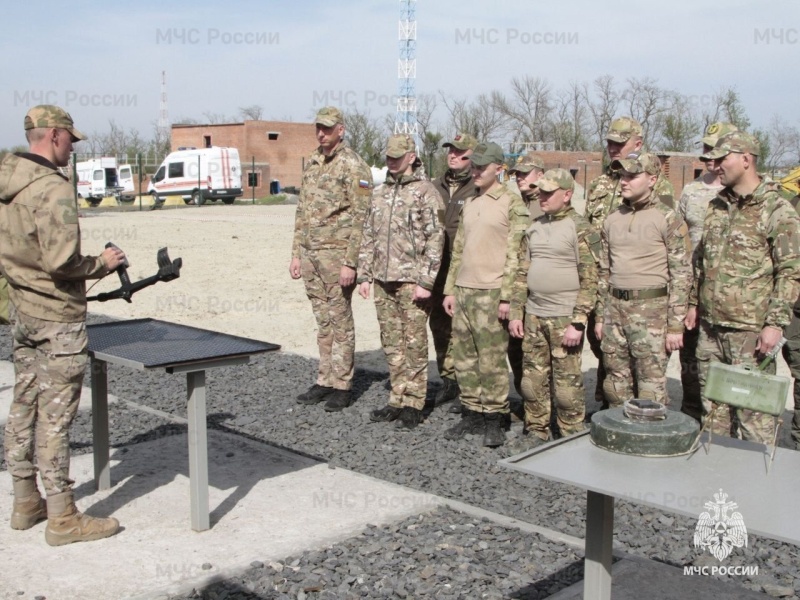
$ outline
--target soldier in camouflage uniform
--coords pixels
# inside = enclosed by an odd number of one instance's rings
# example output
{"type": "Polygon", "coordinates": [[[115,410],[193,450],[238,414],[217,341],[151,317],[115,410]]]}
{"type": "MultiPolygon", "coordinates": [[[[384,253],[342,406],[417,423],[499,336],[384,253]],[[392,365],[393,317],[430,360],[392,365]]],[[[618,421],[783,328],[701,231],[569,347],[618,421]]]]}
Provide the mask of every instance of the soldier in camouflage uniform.
{"type": "MultiPolygon", "coordinates": [[[[699,318],[700,334],[697,350],[701,388],[705,386],[710,361],[753,366],[772,350],[791,321],[792,310],[800,294],[800,220],[790,203],[779,195],[780,186],[763,180],[758,174],[756,165],[761,146],[753,135],[737,131],[720,137],[714,149],[700,158],[713,162],[712,169],[719,172],[723,189],[709,204],[696,264],[696,282],[692,291],[686,327],[693,327],[699,318]]],[[[772,418],[768,415],[724,406],[714,419],[714,432],[764,443],[772,441],[772,418]]],[[[704,419],[717,406],[703,397],[704,419]]],[[[766,370],[775,374],[774,360],[766,370]]]]}
{"type": "Polygon", "coordinates": [[[524,366],[521,387],[525,410],[524,431],[528,439],[520,451],[552,439],[550,428],[551,402],[551,379],[559,429],[565,436],[583,430],[584,406],[584,390],[581,360],[584,333],[589,313],[593,310],[597,291],[597,262],[601,249],[600,235],[570,204],[574,188],[574,178],[566,169],[554,169],[546,172],[536,183],[539,193],[540,210],[544,213],[528,228],[521,244],[518,270],[510,310],[509,333],[514,337],[523,340],[524,366]]]}
{"type": "MultiPolygon", "coordinates": [[[[702,236],[705,217],[709,203],[723,187],[719,179],[719,173],[711,169],[710,161],[707,172],[684,187],[677,209],[687,224],[693,251],[693,263],[702,236]]],[[[683,391],[681,411],[699,421],[702,419],[702,405],[696,357],[697,342],[699,338],[699,329],[695,327],[684,331],[683,347],[679,351],[681,367],[681,380],[683,391]]],[[[707,127],[702,142],[704,153],[711,152],[720,136],[738,130],[733,124],[716,121],[707,127]]]]}
{"type": "MultiPolygon", "coordinates": [[[[587,199],[585,215],[594,227],[601,231],[606,217],[620,206],[622,199],[620,185],[620,174],[611,167],[614,161],[642,151],[642,125],[630,117],[621,117],[613,120],[606,135],[606,145],[609,161],[609,166],[604,173],[590,182],[586,192],[587,199]]],[[[604,409],[608,407],[603,389],[606,373],[600,341],[595,335],[594,312],[589,317],[587,336],[591,350],[598,360],[597,377],[595,392],[595,399],[604,409]]],[[[653,193],[670,208],[674,205],[674,191],[668,180],[659,173],[653,193]]]]}
{"type": "Polygon", "coordinates": [[[316,118],[316,133],[320,146],[309,158],[304,172],[296,215],[290,274],[295,279],[302,277],[317,323],[317,338],[320,356],[317,381],[308,391],[298,396],[298,403],[315,404],[326,400],[325,411],[340,411],[352,403],[351,389],[354,370],[355,334],[351,304],[364,220],[369,207],[372,184],[371,171],[364,161],[343,140],[345,128],[342,112],[333,106],[319,109],[316,118]]]}
{"type": "MultiPolygon", "coordinates": [[[[539,189],[535,184],[544,172],[544,163],[540,156],[530,153],[521,157],[514,166],[509,169],[508,173],[514,177],[522,198],[529,210],[531,223],[536,219],[544,214],[539,205],[539,189]]],[[[521,385],[523,374],[523,356],[522,339],[514,336],[509,336],[508,353],[508,359],[513,375],[515,389],[519,395],[523,396],[521,385]]]]}
{"type": "Polygon", "coordinates": [[[505,421],[509,414],[507,353],[508,335],[506,327],[513,284],[517,269],[520,241],[529,222],[529,213],[521,198],[498,181],[504,158],[502,148],[494,143],[481,143],[475,149],[471,158],[473,179],[480,195],[465,203],[452,253],[452,260],[446,281],[444,307],[448,314],[454,317],[452,350],[463,408],[461,421],[445,433],[446,439],[458,439],[469,433],[484,433],[483,445],[494,447],[505,443],[505,421]]]}
{"type": "Polygon", "coordinates": [[[76,510],[69,471],[69,429],[77,411],[87,358],[86,311],[86,279],[99,279],[118,267],[125,255],[117,248],[106,249],[99,257],[81,256],[77,200],[71,183],[56,169],[68,165],[73,143],[86,138],[75,128],[70,115],[56,105],[38,105],[28,112],[23,123],[31,152],[8,155],[0,163],[0,265],[9,285],[10,300],[15,310],[13,329],[13,352],[15,371],[14,397],[5,429],[5,457],[15,496],[10,526],[14,529],[27,529],[46,517],[45,539],[51,546],[112,536],[120,528],[117,519],[88,517],[76,510]],[[44,485],[46,502],[42,500],[36,481],[38,471],[44,485]]]}
{"type": "MultiPolygon", "coordinates": [[[[440,217],[445,229],[445,239],[441,266],[435,283],[431,300],[432,305],[429,322],[437,358],[437,366],[443,385],[434,398],[435,406],[457,399],[459,393],[451,351],[452,319],[444,310],[444,287],[450,263],[451,250],[457,232],[461,211],[465,202],[474,197],[476,192],[471,173],[470,160],[473,150],[478,143],[472,135],[465,133],[459,133],[450,141],[444,143],[443,147],[447,148],[447,171],[433,182],[444,203],[444,209],[440,217]]],[[[461,413],[460,403],[455,403],[450,408],[451,412],[461,413]]]]}
{"type": "Polygon", "coordinates": [[[601,236],[603,244],[596,310],[596,335],[601,341],[607,376],[603,387],[609,406],[618,406],[634,397],[634,383],[638,389],[638,397],[667,404],[666,371],[669,353],[681,347],[689,292],[692,284],[691,251],[687,227],[682,218],[655,196],[654,189],[660,170],[660,159],[653,154],[643,153],[612,163],[613,168],[620,171],[620,185],[623,204],[605,219],[601,236]]]}
{"type": "Polygon", "coordinates": [[[391,390],[388,405],[371,413],[371,421],[397,421],[398,428],[413,429],[421,422],[427,387],[428,344],[427,327],[431,294],[440,265],[444,234],[437,214],[443,209],[442,200],[433,184],[418,175],[414,168],[421,162],[417,158],[413,138],[406,134],[397,134],[389,138],[386,154],[388,170],[386,181],[374,190],[370,211],[365,222],[358,263],[359,294],[368,299],[371,281],[375,283],[375,302],[381,333],[381,341],[390,371],[391,390]]]}

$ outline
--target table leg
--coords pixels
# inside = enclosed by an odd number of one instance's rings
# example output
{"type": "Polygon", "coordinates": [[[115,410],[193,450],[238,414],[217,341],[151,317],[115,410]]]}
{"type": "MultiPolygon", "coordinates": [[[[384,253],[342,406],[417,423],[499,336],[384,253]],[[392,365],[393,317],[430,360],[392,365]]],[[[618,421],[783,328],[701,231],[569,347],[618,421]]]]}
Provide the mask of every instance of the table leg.
{"type": "Polygon", "coordinates": [[[93,452],[95,485],[98,490],[105,490],[111,487],[109,451],[109,425],[107,387],[107,370],[108,366],[106,361],[90,358],[90,372],[92,407],[93,452]]]}
{"type": "Polygon", "coordinates": [[[614,498],[597,492],[587,491],[584,586],[584,600],[609,600],[611,596],[611,579],[614,498]]]}
{"type": "Polygon", "coordinates": [[[205,370],[187,372],[189,460],[191,511],[191,525],[193,530],[200,531],[209,529],[208,469],[205,379],[205,370]]]}

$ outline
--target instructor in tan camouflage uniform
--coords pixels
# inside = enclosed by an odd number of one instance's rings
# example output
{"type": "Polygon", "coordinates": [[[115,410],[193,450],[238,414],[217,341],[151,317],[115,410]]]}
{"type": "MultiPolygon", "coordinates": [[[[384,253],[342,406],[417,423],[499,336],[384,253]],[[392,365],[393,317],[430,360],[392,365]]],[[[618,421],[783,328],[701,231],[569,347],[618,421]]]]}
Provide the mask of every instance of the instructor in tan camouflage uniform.
{"type": "MultiPolygon", "coordinates": [[[[606,136],[606,146],[609,162],[609,166],[604,173],[590,182],[587,189],[585,216],[594,227],[601,231],[607,216],[618,208],[622,201],[620,181],[620,173],[612,167],[614,161],[625,158],[630,154],[642,152],[643,139],[641,123],[629,117],[620,117],[612,121],[606,136]]],[[[594,312],[589,319],[587,335],[591,350],[598,360],[597,379],[595,390],[595,399],[604,409],[608,407],[603,388],[606,373],[600,341],[595,335],[594,312]]],[[[654,194],[661,202],[669,207],[674,207],[674,191],[669,181],[659,173],[654,189],[654,194]]]]}
{"type": "Polygon", "coordinates": [[[526,232],[521,245],[519,264],[510,311],[509,331],[511,336],[521,340],[524,353],[521,389],[524,402],[524,430],[527,440],[514,450],[522,451],[552,439],[550,428],[551,404],[551,379],[559,429],[564,436],[582,431],[585,408],[583,376],[581,366],[584,333],[589,313],[593,310],[597,292],[597,263],[601,250],[600,234],[570,205],[575,183],[571,173],[564,169],[551,169],[536,181],[540,208],[544,214],[535,220],[526,232]]]}
{"type": "MultiPolygon", "coordinates": [[[[696,255],[703,232],[704,222],[709,203],[723,187],[719,177],[719,172],[713,169],[713,161],[706,161],[707,172],[684,187],[677,209],[687,225],[693,250],[693,262],[696,262],[696,255]]],[[[697,343],[699,338],[699,329],[695,327],[684,331],[683,347],[679,351],[681,367],[681,379],[683,394],[681,411],[701,422],[703,412],[696,354],[697,343]]],[[[733,124],[721,122],[717,122],[707,126],[702,140],[703,154],[711,151],[720,137],[737,129],[733,124]]]]}
{"type": "Polygon", "coordinates": [[[92,517],[80,513],[75,507],[70,474],[69,428],[77,412],[87,357],[86,310],[86,280],[101,278],[119,266],[125,255],[117,248],[108,248],[98,257],[81,256],[77,200],[71,183],[56,168],[68,166],[73,143],[85,139],[64,109],[51,105],[39,105],[28,111],[23,124],[31,152],[7,155],[0,164],[0,264],[10,286],[10,299],[16,311],[13,327],[13,353],[15,369],[14,397],[5,429],[5,456],[15,495],[10,525],[14,529],[27,529],[46,517],[45,540],[52,546],[113,536],[120,526],[116,519],[92,517]],[[36,482],[37,470],[45,487],[46,502],[42,500],[36,482]]]}
{"type": "Polygon", "coordinates": [[[433,286],[440,265],[444,234],[437,214],[443,209],[442,200],[432,183],[414,173],[420,162],[417,157],[413,138],[406,134],[396,134],[389,138],[386,154],[388,172],[385,182],[375,189],[369,214],[365,222],[359,258],[359,293],[365,299],[369,297],[370,283],[375,282],[375,302],[381,334],[381,341],[390,371],[391,390],[388,405],[370,414],[371,421],[397,421],[398,428],[413,429],[421,422],[427,389],[428,344],[427,337],[427,323],[433,286]]]}
{"type": "Polygon", "coordinates": [[[355,334],[351,304],[364,219],[370,203],[372,182],[370,168],[344,141],[345,124],[341,111],[333,106],[319,109],[316,118],[316,135],[320,145],[309,158],[303,176],[296,216],[292,255],[289,270],[293,280],[302,277],[317,323],[317,338],[320,357],[317,381],[310,389],[296,398],[300,404],[316,404],[326,400],[325,411],[340,411],[352,403],[351,390],[354,370],[355,334]]]}
{"type": "MultiPolygon", "coordinates": [[[[462,209],[465,202],[476,196],[476,189],[472,178],[470,158],[475,147],[478,143],[474,137],[466,133],[459,133],[450,141],[444,143],[443,147],[447,148],[447,171],[433,182],[443,201],[444,208],[441,217],[445,232],[445,238],[441,266],[435,283],[431,300],[432,305],[429,322],[436,354],[438,371],[442,381],[442,387],[436,394],[434,401],[435,406],[454,400],[459,394],[451,351],[452,319],[444,310],[444,288],[450,263],[451,251],[457,231],[462,209]]],[[[461,411],[460,403],[455,403],[449,411],[457,413],[461,411]]]]}
{"type": "Polygon", "coordinates": [[[502,148],[494,143],[481,143],[475,149],[471,158],[473,179],[479,194],[464,205],[445,287],[444,307],[448,314],[454,317],[452,350],[463,409],[461,421],[445,432],[446,439],[458,439],[469,433],[484,433],[483,445],[492,447],[505,444],[505,421],[509,414],[507,349],[508,343],[507,322],[521,239],[529,223],[529,213],[521,198],[497,180],[503,169],[504,155],[502,148]]]}
{"type": "MultiPolygon", "coordinates": [[[[754,366],[775,347],[791,320],[793,307],[800,294],[800,220],[790,202],[780,196],[778,184],[764,181],[757,171],[757,158],[760,153],[760,145],[754,136],[737,130],[720,138],[712,151],[703,155],[702,160],[713,161],[712,169],[719,173],[723,189],[709,204],[696,264],[696,281],[692,292],[686,324],[690,329],[699,323],[700,331],[697,352],[701,388],[705,387],[710,360],[739,365],[754,366]]],[[[772,441],[772,419],[769,415],[723,406],[714,419],[714,433],[765,443],[772,441]]],[[[717,405],[703,398],[704,420],[717,405]]],[[[766,370],[774,375],[776,366],[774,360],[766,370]]]]}
{"type": "Polygon", "coordinates": [[[666,371],[669,354],[681,347],[689,292],[692,284],[691,256],[688,229],[680,216],[656,197],[654,189],[660,170],[660,159],[652,154],[644,153],[613,162],[611,167],[620,171],[620,184],[623,203],[605,219],[601,235],[603,246],[600,262],[595,332],[601,343],[607,374],[603,387],[609,406],[615,407],[634,397],[634,388],[638,387],[638,397],[668,404],[666,389],[666,371]]]}

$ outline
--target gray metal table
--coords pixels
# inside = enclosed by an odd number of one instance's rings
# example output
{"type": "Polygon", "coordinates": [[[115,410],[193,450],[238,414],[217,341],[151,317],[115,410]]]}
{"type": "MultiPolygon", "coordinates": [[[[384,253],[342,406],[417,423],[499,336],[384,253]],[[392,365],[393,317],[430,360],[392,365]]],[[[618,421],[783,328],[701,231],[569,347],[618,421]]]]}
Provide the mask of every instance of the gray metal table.
{"type": "MultiPolygon", "coordinates": [[[[716,436],[708,454],[705,443],[694,455],[668,458],[648,458],[613,453],[592,445],[588,431],[500,461],[502,466],[587,490],[584,590],[584,599],[610,599],[614,497],[698,519],[708,501],[722,488],[737,505],[749,532],[800,546],[800,521],[794,517],[796,499],[800,498],[800,452],[778,448],[769,475],[766,468],[769,457],[763,445],[716,436]]],[[[685,543],[692,544],[690,533],[685,543]]]]}
{"type": "Polygon", "coordinates": [[[209,528],[205,371],[210,368],[244,364],[248,362],[251,355],[280,349],[278,345],[153,319],[137,319],[88,326],[88,346],[91,368],[92,408],[95,482],[98,490],[108,489],[111,485],[109,453],[108,403],[107,396],[107,368],[109,363],[130,367],[138,370],[165,369],[167,373],[187,373],[189,470],[190,478],[191,521],[192,529],[202,531],[209,528]]]}

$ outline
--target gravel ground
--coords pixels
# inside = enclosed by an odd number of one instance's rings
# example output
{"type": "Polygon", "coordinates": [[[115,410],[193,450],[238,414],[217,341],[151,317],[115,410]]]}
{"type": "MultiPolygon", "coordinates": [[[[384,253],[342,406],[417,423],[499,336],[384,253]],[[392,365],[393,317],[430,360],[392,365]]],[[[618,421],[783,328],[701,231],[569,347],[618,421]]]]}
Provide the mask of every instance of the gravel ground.
{"type": "MultiPolygon", "coordinates": [[[[370,411],[385,404],[388,394],[386,374],[357,369],[354,384],[355,405],[339,413],[325,413],[320,406],[298,406],[293,397],[315,381],[316,360],[285,352],[257,356],[246,366],[211,370],[207,374],[209,426],[328,460],[331,464],[469,504],[578,537],[583,537],[585,493],[571,487],[521,475],[498,466],[497,460],[509,455],[508,448],[486,449],[474,435],[458,442],[445,440],[441,434],[457,417],[437,408],[422,425],[412,432],[397,431],[392,424],[372,424],[367,417],[370,411]]],[[[534,535],[476,519],[446,508],[387,527],[370,527],[356,537],[326,549],[312,551],[275,563],[253,566],[243,577],[212,586],[185,598],[329,598],[364,597],[541,598],[582,578],[581,556],[572,549],[534,535]]],[[[135,408],[135,403],[185,418],[185,382],[183,376],[165,377],[163,373],[143,373],[111,365],[108,376],[109,392],[126,401],[110,406],[112,445],[121,446],[187,431],[183,425],[135,408]]],[[[696,552],[690,543],[696,521],[617,501],[615,516],[616,539],[623,551],[678,566],[715,564],[712,556],[696,552]]],[[[734,583],[782,597],[800,597],[797,547],[751,536],[749,547],[736,553],[741,565],[759,565],[759,576],[727,578],[734,583]]],[[[72,429],[74,453],[91,452],[91,425],[89,412],[80,413],[72,429]]],[[[0,332],[0,356],[9,356],[10,343],[6,328],[0,332]]],[[[514,422],[509,438],[518,435],[522,425],[514,422]]]]}

